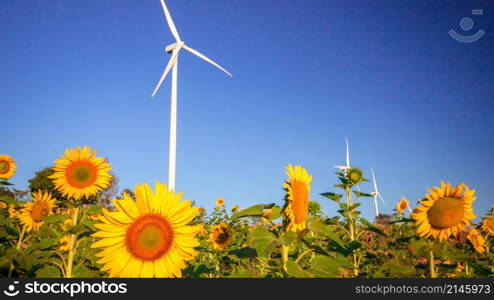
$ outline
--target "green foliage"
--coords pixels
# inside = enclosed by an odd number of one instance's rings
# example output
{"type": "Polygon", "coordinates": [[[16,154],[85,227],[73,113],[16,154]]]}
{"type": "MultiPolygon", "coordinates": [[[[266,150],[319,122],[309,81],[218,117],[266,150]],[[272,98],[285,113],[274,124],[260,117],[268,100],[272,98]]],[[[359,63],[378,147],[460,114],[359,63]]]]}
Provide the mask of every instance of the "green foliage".
{"type": "Polygon", "coordinates": [[[271,205],[255,205],[248,208],[242,210],[234,214],[231,218],[233,220],[244,217],[260,217],[263,215],[264,209],[268,209],[274,206],[274,204],[269,204],[271,205]]]}
{"type": "Polygon", "coordinates": [[[259,226],[254,229],[250,235],[250,239],[252,240],[258,255],[261,256],[267,255],[269,252],[275,249],[275,247],[281,245],[281,243],[272,232],[268,231],[265,227],[259,226]]]}
{"type": "MultiPolygon", "coordinates": [[[[204,225],[204,231],[198,237],[197,255],[191,260],[183,271],[183,276],[189,278],[278,278],[282,277],[309,278],[354,277],[429,277],[429,263],[431,250],[435,258],[431,261],[439,277],[494,277],[494,236],[485,237],[488,251],[483,254],[477,253],[463,236],[440,243],[418,236],[413,220],[401,214],[380,215],[372,223],[361,216],[359,205],[373,195],[356,189],[356,184],[366,181],[363,172],[356,168],[351,179],[352,172],[336,172],[338,183],[330,186],[336,190],[320,194],[322,199],[334,201],[338,207],[337,216],[326,216],[319,203],[313,200],[309,201],[306,228],[300,232],[287,231],[286,218],[281,207],[272,203],[255,205],[233,213],[224,206],[216,207],[209,213],[202,210],[191,223],[204,225]],[[232,236],[231,243],[224,249],[214,249],[209,236],[213,226],[226,223],[232,236]]],[[[45,217],[39,231],[23,232],[19,219],[10,216],[8,210],[11,203],[18,212],[23,203],[21,199],[24,192],[15,190],[3,182],[0,188],[0,199],[7,207],[0,207],[0,277],[29,277],[58,278],[66,275],[68,253],[61,243],[61,239],[72,238],[76,241],[72,276],[81,278],[106,277],[107,273],[102,271],[95,255],[99,250],[90,247],[97,239],[91,235],[97,231],[94,215],[103,213],[103,208],[112,209],[109,200],[116,194],[115,189],[118,180],[115,179],[111,187],[83,204],[77,203],[79,210],[68,214],[55,214],[45,217]]],[[[31,191],[43,189],[50,191],[59,199],[58,206],[75,208],[75,203],[68,203],[55,190],[48,176],[53,172],[49,167],[39,171],[29,182],[31,191]]],[[[127,195],[135,199],[134,192],[126,190],[127,195]]]]}

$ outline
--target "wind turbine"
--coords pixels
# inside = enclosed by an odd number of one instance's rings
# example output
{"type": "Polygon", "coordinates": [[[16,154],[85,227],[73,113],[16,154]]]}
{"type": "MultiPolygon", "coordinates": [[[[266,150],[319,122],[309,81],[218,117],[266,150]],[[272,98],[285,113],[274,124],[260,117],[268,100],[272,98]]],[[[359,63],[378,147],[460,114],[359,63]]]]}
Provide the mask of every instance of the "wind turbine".
{"type": "MultiPolygon", "coordinates": [[[[336,168],[340,170],[340,171],[344,171],[344,175],[346,176],[347,172],[351,169],[350,162],[349,145],[348,140],[349,139],[345,138],[346,144],[346,165],[344,166],[333,166],[336,168]]],[[[360,191],[359,185],[356,185],[357,190],[360,191]]]]}
{"type": "Polygon", "coordinates": [[[169,190],[174,190],[175,186],[176,160],[176,141],[177,107],[177,84],[178,80],[177,76],[178,72],[178,58],[179,52],[183,49],[197,56],[221,70],[231,77],[233,77],[233,75],[215,62],[198,51],[191,48],[185,45],[184,41],[182,41],[173,21],[168,9],[164,1],[165,0],[160,0],[168,26],[175,40],[174,44],[168,45],[165,49],[165,51],[172,55],[158,83],[153,92],[151,97],[154,97],[168,73],[172,70],[171,97],[170,125],[169,148],[168,182],[168,186],[169,190]]]}
{"type": "Polygon", "coordinates": [[[374,192],[371,193],[374,199],[375,210],[376,212],[376,217],[380,216],[379,215],[378,204],[377,198],[378,198],[383,201],[383,202],[387,207],[387,204],[383,198],[382,197],[378,189],[376,179],[375,181],[375,176],[372,167],[371,168],[372,177],[374,188],[374,192]]]}
{"type": "Polygon", "coordinates": [[[333,166],[336,168],[345,172],[344,173],[346,176],[347,171],[351,168],[350,165],[349,146],[348,139],[346,138],[345,137],[346,145],[346,165],[344,166],[333,166]]]}

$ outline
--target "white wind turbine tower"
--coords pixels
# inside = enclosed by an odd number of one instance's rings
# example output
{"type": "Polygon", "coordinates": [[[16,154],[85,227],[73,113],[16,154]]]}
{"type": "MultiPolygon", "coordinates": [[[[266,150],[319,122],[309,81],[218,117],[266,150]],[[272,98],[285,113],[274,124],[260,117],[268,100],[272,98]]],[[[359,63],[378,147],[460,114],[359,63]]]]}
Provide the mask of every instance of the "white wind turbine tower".
{"type": "MultiPolygon", "coordinates": [[[[345,177],[349,169],[351,169],[350,162],[349,145],[348,140],[349,139],[345,138],[346,144],[346,165],[342,166],[333,166],[336,168],[340,170],[340,171],[344,171],[345,177]]],[[[357,190],[361,191],[358,185],[356,185],[357,190]]]]}
{"type": "Polygon", "coordinates": [[[169,190],[174,190],[175,186],[176,160],[176,135],[177,113],[177,88],[178,58],[179,52],[183,49],[195,55],[223,71],[230,76],[233,77],[233,75],[225,69],[201,53],[185,45],[184,41],[181,40],[164,0],[160,0],[165,16],[167,23],[172,34],[176,41],[172,44],[166,47],[165,50],[167,53],[171,53],[171,57],[156,87],[153,92],[151,97],[154,97],[169,71],[172,70],[171,97],[170,127],[169,146],[168,184],[169,190]]]}
{"type": "Polygon", "coordinates": [[[378,203],[377,198],[378,198],[383,201],[383,202],[386,206],[387,204],[383,198],[382,197],[378,189],[376,179],[375,181],[375,176],[372,167],[371,168],[372,177],[374,188],[374,192],[371,193],[374,199],[375,210],[376,212],[376,217],[380,216],[379,215],[378,203]]]}
{"type": "Polygon", "coordinates": [[[349,146],[348,139],[346,138],[345,137],[346,145],[346,165],[342,166],[333,166],[336,168],[345,172],[344,173],[346,176],[347,171],[351,168],[350,165],[349,146]]]}

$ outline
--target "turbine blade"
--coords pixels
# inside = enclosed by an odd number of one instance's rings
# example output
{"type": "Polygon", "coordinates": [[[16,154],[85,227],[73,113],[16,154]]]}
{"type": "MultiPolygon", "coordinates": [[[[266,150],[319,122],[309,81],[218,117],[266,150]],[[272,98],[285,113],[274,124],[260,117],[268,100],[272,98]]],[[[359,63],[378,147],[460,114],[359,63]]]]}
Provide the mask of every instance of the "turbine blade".
{"type": "Polygon", "coordinates": [[[378,193],[378,196],[387,207],[389,207],[387,203],[382,197],[380,193],[378,193]]]}
{"type": "Polygon", "coordinates": [[[233,77],[233,75],[225,69],[212,60],[207,57],[203,54],[185,45],[182,47],[189,52],[195,55],[209,63],[221,70],[231,77],[233,77]]]}
{"type": "Polygon", "coordinates": [[[174,65],[175,65],[176,62],[178,57],[179,50],[174,50],[174,51],[163,73],[158,83],[153,92],[151,97],[154,97],[159,88],[164,80],[166,76],[174,65]]]}
{"type": "Polygon", "coordinates": [[[170,13],[164,1],[165,0],[161,0],[161,3],[165,16],[167,22],[170,30],[177,42],[180,42],[181,40],[179,35],[172,18],[170,13]]]}
{"type": "Polygon", "coordinates": [[[349,169],[350,167],[350,162],[349,147],[348,139],[346,137],[346,164],[349,169]]]}
{"type": "Polygon", "coordinates": [[[374,173],[372,167],[371,168],[372,177],[374,186],[375,193],[378,193],[378,190],[376,182],[374,173]]]}

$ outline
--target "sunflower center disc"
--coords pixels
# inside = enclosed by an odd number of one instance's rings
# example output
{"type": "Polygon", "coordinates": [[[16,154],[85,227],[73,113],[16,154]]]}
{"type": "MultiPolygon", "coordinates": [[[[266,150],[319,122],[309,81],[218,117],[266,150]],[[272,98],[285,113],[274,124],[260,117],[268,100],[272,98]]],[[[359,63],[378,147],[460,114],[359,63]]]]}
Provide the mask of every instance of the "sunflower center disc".
{"type": "Polygon", "coordinates": [[[309,192],[305,183],[301,181],[297,180],[293,180],[291,183],[291,187],[293,192],[293,200],[292,205],[295,221],[298,224],[304,222],[306,218],[308,212],[309,192]]]}
{"type": "Polygon", "coordinates": [[[36,204],[33,209],[31,214],[32,218],[35,222],[41,222],[45,216],[46,217],[48,215],[49,211],[47,206],[43,204],[36,204]]]}
{"type": "Polygon", "coordinates": [[[460,223],[464,216],[464,211],[463,202],[461,199],[449,197],[445,197],[436,201],[434,205],[429,209],[428,213],[428,217],[429,221],[434,227],[439,228],[448,228],[456,225],[460,223]]]}
{"type": "Polygon", "coordinates": [[[8,172],[10,168],[8,163],[3,161],[0,161],[0,174],[3,174],[8,172]]]}
{"type": "Polygon", "coordinates": [[[229,238],[229,235],[227,231],[225,230],[220,230],[220,232],[216,234],[215,242],[219,244],[223,244],[227,242],[229,238]]]}
{"type": "Polygon", "coordinates": [[[162,216],[154,214],[148,214],[137,219],[128,229],[126,235],[126,244],[129,251],[134,257],[148,261],[153,261],[159,258],[166,253],[172,243],[173,237],[173,232],[171,227],[167,220],[165,220],[162,216]]]}
{"type": "Polygon", "coordinates": [[[77,162],[72,165],[69,169],[67,179],[71,185],[75,186],[79,188],[84,188],[89,186],[93,184],[96,180],[97,175],[97,171],[93,165],[87,162],[77,162]]]}

